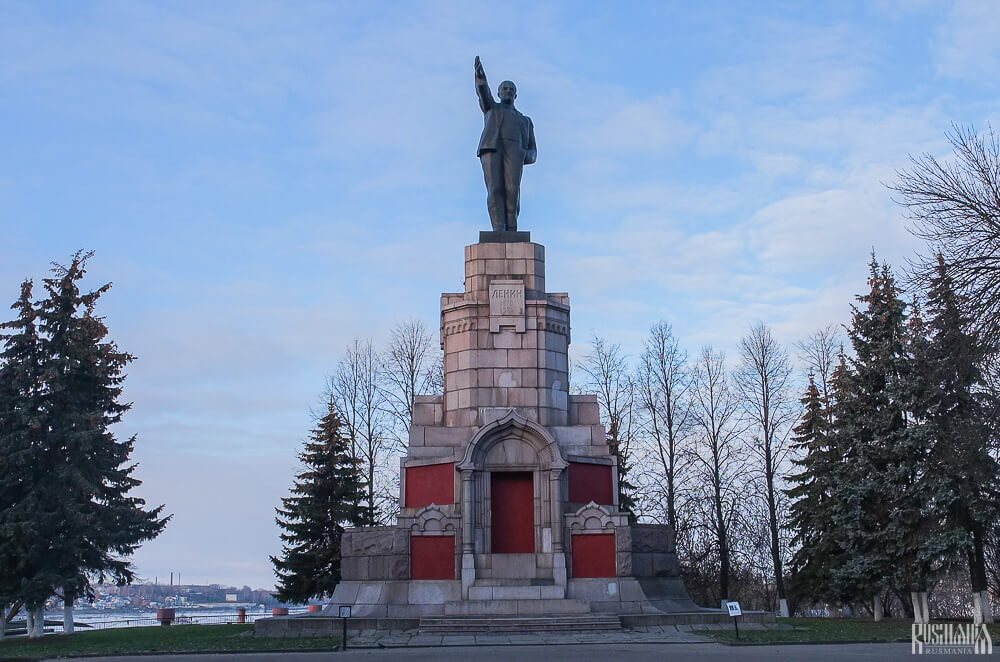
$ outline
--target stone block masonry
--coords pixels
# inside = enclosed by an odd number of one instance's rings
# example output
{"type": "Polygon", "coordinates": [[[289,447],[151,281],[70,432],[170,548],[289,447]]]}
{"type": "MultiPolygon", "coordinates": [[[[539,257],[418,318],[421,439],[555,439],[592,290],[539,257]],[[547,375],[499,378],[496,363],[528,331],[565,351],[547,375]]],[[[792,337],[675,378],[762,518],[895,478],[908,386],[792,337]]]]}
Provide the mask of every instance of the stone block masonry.
{"type": "Polygon", "coordinates": [[[622,614],[658,612],[645,593],[656,593],[658,605],[679,609],[695,609],[680,584],[672,530],[665,526],[629,525],[627,515],[618,510],[616,461],[609,451],[595,395],[569,395],[570,300],[568,294],[546,292],[545,248],[513,236],[465,247],[464,291],[441,295],[441,345],[444,352],[444,394],[415,397],[407,454],[401,459],[400,507],[395,526],[348,529],[342,537],[342,578],[328,608],[332,617],[340,604],[354,605],[354,616],[366,619],[411,619],[415,617],[494,615],[544,615],[599,612],[622,614]]]}
{"type": "Polygon", "coordinates": [[[445,354],[445,394],[443,412],[446,427],[480,426],[499,418],[498,410],[513,409],[525,418],[543,425],[568,425],[568,347],[570,342],[569,295],[545,293],[544,246],[524,243],[481,243],[466,247],[465,292],[442,295],[442,348],[445,354]]]}

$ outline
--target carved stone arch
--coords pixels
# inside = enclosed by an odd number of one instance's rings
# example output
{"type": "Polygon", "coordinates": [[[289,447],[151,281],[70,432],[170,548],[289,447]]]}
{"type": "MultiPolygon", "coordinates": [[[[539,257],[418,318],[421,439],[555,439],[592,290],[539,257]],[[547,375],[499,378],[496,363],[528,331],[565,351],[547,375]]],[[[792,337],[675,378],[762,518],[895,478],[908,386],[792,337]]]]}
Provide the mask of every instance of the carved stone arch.
{"type": "Polygon", "coordinates": [[[596,532],[614,532],[616,524],[609,511],[603,507],[591,501],[566,518],[568,526],[573,533],[596,532]]]}
{"type": "Polygon", "coordinates": [[[525,418],[512,409],[504,417],[482,427],[473,437],[467,447],[463,458],[456,468],[461,471],[482,470],[498,452],[530,460],[528,449],[533,449],[538,468],[542,470],[564,470],[568,465],[554,437],[543,427],[525,418]],[[508,444],[500,451],[494,451],[494,446],[508,444]]]}
{"type": "Polygon", "coordinates": [[[486,469],[506,467],[535,467],[541,465],[538,450],[534,445],[521,438],[507,437],[497,442],[492,444],[485,453],[480,467],[486,469]]]}
{"type": "Polygon", "coordinates": [[[431,504],[416,513],[410,528],[411,533],[452,533],[456,531],[456,518],[445,513],[440,507],[435,504],[431,504]]]}
{"type": "Polygon", "coordinates": [[[555,439],[545,428],[510,409],[503,417],[482,427],[470,440],[463,457],[455,468],[462,473],[462,509],[463,555],[492,552],[493,481],[498,472],[530,472],[532,477],[535,553],[562,553],[561,477],[569,465],[555,439]]]}

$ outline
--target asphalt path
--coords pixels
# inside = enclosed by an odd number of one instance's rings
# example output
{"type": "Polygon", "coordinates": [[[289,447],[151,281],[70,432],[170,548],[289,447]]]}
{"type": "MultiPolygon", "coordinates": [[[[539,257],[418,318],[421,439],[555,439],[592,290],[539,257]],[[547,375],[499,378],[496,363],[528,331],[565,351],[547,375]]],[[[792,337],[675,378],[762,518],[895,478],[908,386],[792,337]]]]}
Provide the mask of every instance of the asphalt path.
{"type": "MultiPolygon", "coordinates": [[[[576,662],[580,660],[599,660],[603,662],[707,662],[758,661],[849,662],[865,660],[913,662],[921,658],[913,655],[909,644],[778,645],[758,646],[728,646],[713,643],[709,644],[644,644],[444,647],[349,650],[345,652],[268,653],[243,653],[216,655],[154,655],[87,658],[87,662],[385,662],[437,662],[473,660],[477,662],[576,662]]],[[[934,655],[927,658],[933,660],[970,659],[968,655],[934,655]]],[[[976,656],[971,659],[995,659],[999,651],[988,657],[976,656]]]]}

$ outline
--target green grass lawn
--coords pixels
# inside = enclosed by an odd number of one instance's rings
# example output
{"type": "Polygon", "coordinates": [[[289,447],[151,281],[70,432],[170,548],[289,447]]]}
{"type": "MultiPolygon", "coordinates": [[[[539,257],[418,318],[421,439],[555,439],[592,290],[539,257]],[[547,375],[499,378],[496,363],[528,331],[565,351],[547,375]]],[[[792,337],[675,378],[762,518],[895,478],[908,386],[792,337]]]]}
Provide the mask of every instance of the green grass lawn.
{"type": "Polygon", "coordinates": [[[73,635],[49,634],[41,639],[31,640],[21,637],[0,640],[0,661],[62,657],[115,655],[145,653],[211,652],[215,653],[252,651],[332,649],[339,644],[339,637],[293,638],[269,638],[252,636],[254,625],[180,625],[80,631],[73,635]]]}
{"type": "MultiPolygon", "coordinates": [[[[724,643],[813,643],[880,642],[911,641],[911,621],[887,619],[877,623],[871,620],[862,620],[831,618],[778,618],[777,623],[792,627],[769,630],[752,630],[740,629],[740,638],[738,642],[735,633],[731,626],[725,630],[695,630],[699,634],[706,635],[724,643]]],[[[989,630],[992,640],[997,641],[1000,636],[1000,625],[990,625],[989,630]]]]}

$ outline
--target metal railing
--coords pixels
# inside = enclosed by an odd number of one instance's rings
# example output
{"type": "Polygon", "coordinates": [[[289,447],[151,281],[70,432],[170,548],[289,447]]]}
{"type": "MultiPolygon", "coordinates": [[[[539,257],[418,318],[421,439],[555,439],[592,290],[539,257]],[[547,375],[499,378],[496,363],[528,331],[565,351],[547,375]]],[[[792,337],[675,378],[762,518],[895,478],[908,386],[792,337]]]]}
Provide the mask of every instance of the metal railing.
{"type": "MultiPolygon", "coordinates": [[[[269,612],[241,614],[236,613],[228,614],[208,614],[204,615],[192,614],[177,615],[173,621],[172,625],[184,625],[197,624],[197,625],[254,623],[257,618],[269,618],[273,615],[269,612]]],[[[120,628],[160,626],[159,620],[154,617],[138,617],[83,623],[78,623],[77,628],[81,631],[120,628]]],[[[305,614],[307,610],[290,611],[289,615],[305,614]]]]}

